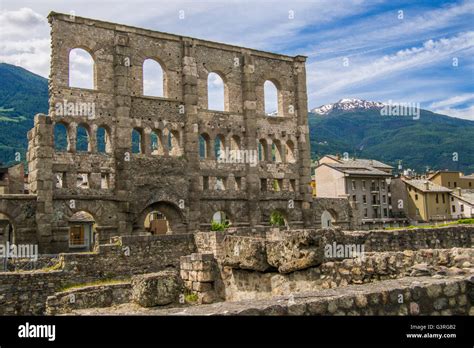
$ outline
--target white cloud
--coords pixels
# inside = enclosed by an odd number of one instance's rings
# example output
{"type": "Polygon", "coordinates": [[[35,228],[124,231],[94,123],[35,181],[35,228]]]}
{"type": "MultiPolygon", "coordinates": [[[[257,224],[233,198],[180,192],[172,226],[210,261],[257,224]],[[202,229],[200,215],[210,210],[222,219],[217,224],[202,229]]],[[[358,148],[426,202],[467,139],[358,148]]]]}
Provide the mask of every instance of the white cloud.
{"type": "Polygon", "coordinates": [[[459,95],[451,97],[450,98],[435,102],[431,103],[429,107],[435,109],[443,108],[461,104],[473,99],[474,99],[474,93],[467,93],[465,94],[459,95]]]}
{"type": "Polygon", "coordinates": [[[470,106],[463,108],[444,108],[434,109],[433,112],[450,116],[469,120],[474,121],[474,105],[470,105],[470,106]]]}
{"type": "Polygon", "coordinates": [[[309,76],[310,84],[316,87],[312,89],[314,95],[325,95],[332,94],[346,89],[350,86],[361,85],[366,84],[375,80],[380,80],[394,74],[405,72],[418,67],[425,68],[431,64],[450,57],[455,53],[465,50],[472,50],[474,47],[474,32],[466,32],[453,37],[436,40],[428,40],[421,46],[401,50],[391,55],[387,55],[382,57],[366,57],[348,61],[349,65],[345,68],[342,58],[332,59],[321,62],[317,62],[309,65],[309,76]]]}

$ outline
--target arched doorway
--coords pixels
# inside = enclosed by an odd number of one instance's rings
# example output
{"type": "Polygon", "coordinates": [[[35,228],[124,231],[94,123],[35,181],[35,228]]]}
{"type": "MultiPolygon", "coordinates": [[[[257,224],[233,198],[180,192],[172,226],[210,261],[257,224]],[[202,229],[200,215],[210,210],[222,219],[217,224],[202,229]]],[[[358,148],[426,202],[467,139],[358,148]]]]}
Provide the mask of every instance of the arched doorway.
{"type": "Polygon", "coordinates": [[[144,224],[145,230],[149,232],[154,235],[167,234],[171,232],[169,225],[169,222],[165,214],[157,210],[155,210],[147,214],[145,218],[144,224]]]}
{"type": "Polygon", "coordinates": [[[322,214],[321,215],[321,227],[324,228],[329,228],[333,227],[333,226],[336,221],[335,217],[327,210],[324,210],[322,214]]]}
{"type": "Polygon", "coordinates": [[[14,227],[10,219],[7,215],[0,212],[0,243],[4,245],[8,242],[8,243],[12,244],[15,243],[14,228],[14,227]]]}
{"type": "Polygon", "coordinates": [[[74,214],[69,220],[69,249],[76,251],[90,251],[98,237],[96,234],[95,227],[96,224],[93,216],[87,212],[83,211],[79,211],[74,214]]]}

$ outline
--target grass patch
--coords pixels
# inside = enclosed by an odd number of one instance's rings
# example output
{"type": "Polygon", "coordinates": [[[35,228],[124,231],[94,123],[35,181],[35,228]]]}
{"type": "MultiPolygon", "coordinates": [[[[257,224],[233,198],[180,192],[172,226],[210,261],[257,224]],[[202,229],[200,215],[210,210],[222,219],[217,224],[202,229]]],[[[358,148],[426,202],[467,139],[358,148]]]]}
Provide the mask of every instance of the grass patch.
{"type": "Polygon", "coordinates": [[[436,228],[466,224],[474,224],[474,219],[460,219],[460,220],[434,225],[413,225],[402,227],[389,227],[383,229],[385,230],[394,230],[415,229],[427,229],[436,228]]]}
{"type": "Polygon", "coordinates": [[[41,271],[48,272],[52,271],[59,270],[63,267],[62,266],[60,262],[55,263],[54,265],[40,269],[38,270],[41,271]]]}
{"type": "Polygon", "coordinates": [[[195,293],[189,293],[185,295],[185,299],[186,303],[191,304],[195,304],[198,300],[198,295],[195,293]]]}
{"type": "Polygon", "coordinates": [[[67,285],[59,289],[58,291],[61,292],[67,291],[75,289],[89,286],[110,285],[124,283],[130,281],[131,278],[127,278],[123,279],[108,279],[100,280],[92,282],[73,284],[67,285]]]}

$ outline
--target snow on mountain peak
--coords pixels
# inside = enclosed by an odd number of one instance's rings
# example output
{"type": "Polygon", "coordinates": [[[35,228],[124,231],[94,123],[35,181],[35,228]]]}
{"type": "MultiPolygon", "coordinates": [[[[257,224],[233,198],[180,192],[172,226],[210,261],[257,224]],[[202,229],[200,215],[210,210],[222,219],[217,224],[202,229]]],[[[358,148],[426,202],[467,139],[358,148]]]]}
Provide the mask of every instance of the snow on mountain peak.
{"type": "Polygon", "coordinates": [[[321,115],[328,115],[331,111],[335,110],[348,111],[352,110],[369,109],[381,109],[384,105],[383,103],[363,100],[354,98],[344,98],[333,104],[326,104],[312,110],[312,112],[321,115]]]}

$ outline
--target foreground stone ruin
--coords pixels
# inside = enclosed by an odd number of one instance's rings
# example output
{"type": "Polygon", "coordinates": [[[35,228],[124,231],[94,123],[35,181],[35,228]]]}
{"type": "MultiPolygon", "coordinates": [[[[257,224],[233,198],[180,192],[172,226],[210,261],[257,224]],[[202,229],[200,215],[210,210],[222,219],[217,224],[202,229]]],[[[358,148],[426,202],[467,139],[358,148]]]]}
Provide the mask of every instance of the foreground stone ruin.
{"type": "Polygon", "coordinates": [[[398,314],[402,315],[471,314],[474,265],[474,226],[455,226],[440,228],[391,231],[347,232],[335,229],[284,231],[270,229],[258,236],[249,237],[247,232],[202,232],[194,234],[130,237],[116,237],[108,244],[100,245],[94,253],[59,254],[57,265],[48,269],[0,273],[0,314],[157,314],[214,314],[219,315],[242,314],[300,314],[323,315],[342,314],[353,315],[398,314]],[[352,245],[360,242],[365,251],[357,257],[327,257],[325,246],[336,245],[352,245]]]}

